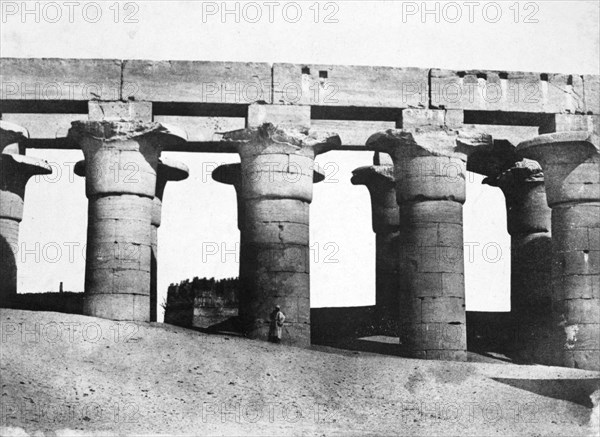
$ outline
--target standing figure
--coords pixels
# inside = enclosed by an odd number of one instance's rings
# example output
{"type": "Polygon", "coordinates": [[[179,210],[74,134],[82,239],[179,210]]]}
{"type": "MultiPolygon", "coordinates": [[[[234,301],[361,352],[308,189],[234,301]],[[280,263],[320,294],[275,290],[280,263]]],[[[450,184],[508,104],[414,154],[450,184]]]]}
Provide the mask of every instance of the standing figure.
{"type": "Polygon", "coordinates": [[[269,340],[270,342],[279,343],[281,342],[282,330],[284,323],[285,319],[285,315],[281,311],[279,305],[276,305],[274,310],[270,313],[270,321],[269,340]]]}

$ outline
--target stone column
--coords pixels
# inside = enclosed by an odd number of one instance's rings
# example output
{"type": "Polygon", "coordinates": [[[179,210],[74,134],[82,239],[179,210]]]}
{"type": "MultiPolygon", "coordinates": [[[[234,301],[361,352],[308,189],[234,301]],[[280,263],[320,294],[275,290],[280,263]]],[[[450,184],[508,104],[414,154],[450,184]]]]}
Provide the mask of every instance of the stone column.
{"type": "Polygon", "coordinates": [[[241,178],[238,190],[238,203],[242,206],[239,226],[241,230],[239,318],[246,336],[264,340],[268,339],[269,317],[275,305],[279,305],[286,318],[282,343],[304,346],[310,345],[309,227],[309,206],[312,200],[312,190],[314,178],[314,157],[340,142],[338,135],[317,133],[291,128],[278,128],[268,123],[262,125],[228,133],[223,136],[224,147],[231,147],[239,153],[241,158],[241,178]]]}
{"type": "MultiPolygon", "coordinates": [[[[399,230],[399,214],[396,196],[393,164],[361,167],[353,171],[352,184],[357,185],[365,185],[369,191],[371,199],[372,215],[372,226],[376,236],[376,309],[374,322],[378,333],[397,336],[397,327],[402,297],[398,295],[400,287],[398,246],[399,230]]],[[[402,306],[406,306],[404,301],[402,306]]]]}
{"type": "Polygon", "coordinates": [[[161,146],[172,142],[177,143],[185,140],[185,135],[173,133],[159,123],[135,121],[81,121],[73,122],[68,135],[83,148],[85,162],[86,194],[89,200],[84,309],[84,314],[115,320],[149,321],[150,315],[151,253],[152,249],[151,218],[157,182],[157,171],[161,146]]]}
{"type": "MultiPolygon", "coordinates": [[[[466,360],[466,349],[463,227],[462,206],[465,200],[465,181],[467,152],[474,146],[488,145],[492,142],[490,136],[479,134],[459,134],[442,126],[429,125],[422,128],[406,128],[402,130],[390,130],[372,135],[367,142],[368,149],[389,153],[394,163],[397,202],[399,206],[400,228],[399,248],[401,285],[398,295],[406,295],[410,303],[404,308],[400,308],[400,341],[414,358],[466,360]]],[[[432,111],[424,111],[429,118],[432,111]]]]}
{"type": "Polygon", "coordinates": [[[588,132],[576,131],[545,134],[519,144],[518,151],[522,156],[538,161],[544,172],[548,206],[552,208],[552,286],[553,312],[561,329],[561,350],[556,351],[557,356],[564,366],[600,371],[600,157],[598,136],[588,132]]]}
{"type": "Polygon", "coordinates": [[[543,173],[540,165],[535,161],[524,159],[514,163],[512,167],[494,176],[487,177],[482,183],[501,188],[506,202],[508,232],[511,236],[511,311],[512,327],[511,336],[512,344],[508,346],[517,354],[517,358],[551,364],[546,355],[550,338],[549,315],[551,311],[551,210],[547,204],[543,173]]]}
{"type": "Polygon", "coordinates": [[[154,323],[157,319],[158,300],[157,291],[157,256],[158,254],[157,250],[158,240],[157,241],[158,229],[161,225],[162,207],[162,201],[166,185],[168,181],[180,181],[186,179],[189,175],[189,169],[185,164],[166,158],[161,158],[158,165],[156,192],[153,201],[151,221],[151,246],[152,250],[151,257],[151,274],[150,297],[150,321],[154,323]]]}
{"type": "MultiPolygon", "coordinates": [[[[151,260],[150,273],[151,277],[150,290],[150,321],[154,323],[157,319],[157,311],[158,307],[157,296],[157,246],[158,242],[157,237],[158,229],[161,225],[162,207],[162,198],[164,194],[164,190],[168,181],[177,181],[186,179],[189,175],[189,169],[182,163],[164,158],[160,158],[158,165],[156,191],[153,201],[151,216],[151,260]]],[[[85,161],[81,160],[75,166],[74,171],[78,176],[85,177],[85,161]]]]}
{"type": "Polygon", "coordinates": [[[29,136],[27,130],[11,123],[0,121],[0,168],[0,304],[5,303],[14,297],[17,293],[17,263],[19,227],[23,217],[23,210],[26,184],[33,175],[52,174],[50,166],[44,161],[23,155],[25,150],[21,143],[29,136]]]}

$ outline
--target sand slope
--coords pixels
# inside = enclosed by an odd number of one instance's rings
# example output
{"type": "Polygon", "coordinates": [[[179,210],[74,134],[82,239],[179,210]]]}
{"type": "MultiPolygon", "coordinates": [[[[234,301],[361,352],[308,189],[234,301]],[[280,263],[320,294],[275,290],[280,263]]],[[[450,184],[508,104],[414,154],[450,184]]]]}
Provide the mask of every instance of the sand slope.
{"type": "Polygon", "coordinates": [[[121,323],[88,317],[47,312],[0,310],[1,333],[0,354],[2,416],[0,423],[2,435],[23,435],[43,432],[47,435],[135,434],[202,435],[495,435],[599,435],[590,424],[592,413],[590,394],[598,388],[600,373],[564,368],[505,364],[436,362],[322,348],[310,350],[290,348],[228,336],[213,336],[168,325],[121,323]]]}

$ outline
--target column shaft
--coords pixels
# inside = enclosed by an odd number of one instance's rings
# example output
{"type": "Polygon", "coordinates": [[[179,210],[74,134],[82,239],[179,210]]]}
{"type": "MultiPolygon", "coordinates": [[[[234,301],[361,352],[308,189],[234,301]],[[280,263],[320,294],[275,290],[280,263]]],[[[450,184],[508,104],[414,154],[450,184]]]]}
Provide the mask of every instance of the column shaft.
{"type": "Polygon", "coordinates": [[[559,346],[554,352],[557,360],[566,366],[600,371],[600,157],[598,136],[587,132],[562,132],[542,135],[519,145],[518,150],[524,156],[537,160],[544,170],[548,205],[552,208],[552,294],[554,323],[559,337],[559,346]]]}
{"type": "Polygon", "coordinates": [[[525,159],[514,164],[511,168],[496,176],[485,178],[484,183],[501,188],[506,200],[507,219],[508,231],[511,236],[511,314],[512,324],[508,349],[516,354],[517,359],[556,365],[548,355],[549,347],[555,339],[551,335],[551,248],[551,209],[548,207],[542,170],[537,162],[525,159]]]}
{"type": "Polygon", "coordinates": [[[160,124],[150,122],[90,121],[86,122],[74,122],[69,134],[83,149],[85,160],[86,194],[89,200],[88,215],[88,232],[85,285],[84,314],[116,320],[149,321],[151,313],[150,309],[152,250],[152,228],[151,223],[154,197],[156,192],[158,160],[162,143],[181,141],[181,137],[170,132],[160,124]]]}
{"type": "MultiPolygon", "coordinates": [[[[465,200],[466,151],[475,146],[490,144],[491,137],[479,134],[461,135],[444,127],[430,126],[420,129],[390,130],[374,134],[367,142],[367,147],[390,154],[394,163],[396,186],[396,199],[399,206],[400,235],[399,240],[400,295],[406,295],[409,303],[400,309],[400,342],[410,355],[418,358],[466,360],[466,326],[464,270],[463,225],[462,205],[465,200]]],[[[437,112],[423,110],[419,116],[426,120],[438,117],[437,112]]]]}
{"type": "MultiPolygon", "coordinates": [[[[245,333],[248,337],[266,340],[269,336],[271,314],[277,304],[286,317],[281,339],[283,343],[305,346],[310,345],[309,207],[312,197],[314,175],[314,157],[328,146],[329,142],[339,144],[339,137],[332,135],[319,136],[307,131],[290,128],[284,130],[267,123],[260,126],[232,132],[224,136],[223,141],[234,145],[241,157],[238,197],[239,227],[241,231],[239,317],[245,333]]],[[[234,179],[227,182],[235,184],[234,179]]]]}

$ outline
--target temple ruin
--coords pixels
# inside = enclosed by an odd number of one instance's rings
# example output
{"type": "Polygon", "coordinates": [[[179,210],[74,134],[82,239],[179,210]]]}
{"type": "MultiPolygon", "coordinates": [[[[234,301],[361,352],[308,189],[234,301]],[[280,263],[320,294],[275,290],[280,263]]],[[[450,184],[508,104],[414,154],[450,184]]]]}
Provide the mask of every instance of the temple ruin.
{"type": "MultiPolygon", "coordinates": [[[[309,210],[314,185],[324,178],[314,162],[316,156],[333,150],[374,151],[374,165],[356,169],[351,182],[369,189],[376,242],[376,304],[386,318],[397,322],[400,340],[414,358],[466,360],[466,335],[463,222],[466,171],[485,175],[485,183],[503,190],[512,244],[511,306],[514,323],[551,314],[543,346],[548,363],[600,371],[600,77],[587,75],[353,66],[174,61],[1,58],[1,139],[0,241],[2,245],[2,301],[17,293],[15,252],[27,181],[32,175],[52,172],[48,164],[25,155],[27,149],[83,150],[84,159],[75,169],[84,178],[89,202],[84,312],[88,315],[116,320],[150,321],[156,319],[157,234],[165,183],[187,178],[187,166],[161,158],[161,152],[238,153],[242,163],[216,168],[212,178],[236,189],[241,240],[239,313],[246,336],[266,340],[269,313],[277,302],[288,316],[287,344],[310,345],[309,240],[309,210]]],[[[540,348],[539,324],[531,324],[520,348],[540,348]]]]}

